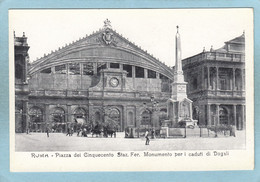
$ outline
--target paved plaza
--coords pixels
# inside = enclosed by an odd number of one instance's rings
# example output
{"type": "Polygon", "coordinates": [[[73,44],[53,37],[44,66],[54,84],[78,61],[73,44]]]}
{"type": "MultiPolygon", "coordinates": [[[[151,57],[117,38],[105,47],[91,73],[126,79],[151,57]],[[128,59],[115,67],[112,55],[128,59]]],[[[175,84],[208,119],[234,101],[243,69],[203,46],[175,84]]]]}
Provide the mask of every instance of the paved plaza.
{"type": "Polygon", "coordinates": [[[170,150],[168,151],[177,150],[228,150],[245,149],[245,131],[236,131],[236,137],[225,136],[221,135],[216,138],[212,137],[198,137],[176,138],[169,138],[165,139],[161,138],[151,139],[150,145],[145,145],[145,138],[124,138],[124,133],[117,133],[117,138],[106,138],[94,137],[92,138],[90,134],[89,137],[79,137],[75,134],[72,136],[67,136],[63,133],[50,133],[50,137],[47,137],[46,133],[31,133],[27,134],[23,133],[15,133],[15,147],[16,151],[22,151],[26,152],[37,151],[151,151],[170,150]]]}

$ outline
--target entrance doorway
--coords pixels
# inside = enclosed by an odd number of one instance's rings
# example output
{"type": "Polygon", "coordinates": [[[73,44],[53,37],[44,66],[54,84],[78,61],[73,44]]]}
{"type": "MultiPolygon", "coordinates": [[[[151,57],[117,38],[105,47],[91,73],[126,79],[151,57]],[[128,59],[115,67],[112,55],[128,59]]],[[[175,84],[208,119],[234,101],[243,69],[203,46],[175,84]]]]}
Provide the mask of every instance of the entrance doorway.
{"type": "Polygon", "coordinates": [[[30,130],[33,132],[44,132],[45,130],[45,123],[43,121],[43,114],[41,109],[37,107],[33,107],[29,110],[30,124],[30,130]]]}
{"type": "Polygon", "coordinates": [[[224,125],[228,125],[229,123],[228,110],[224,107],[220,107],[219,110],[219,123],[224,125]]]}
{"type": "Polygon", "coordinates": [[[57,108],[53,109],[51,114],[52,128],[55,132],[66,132],[66,128],[65,115],[65,111],[61,108],[57,108]]]}

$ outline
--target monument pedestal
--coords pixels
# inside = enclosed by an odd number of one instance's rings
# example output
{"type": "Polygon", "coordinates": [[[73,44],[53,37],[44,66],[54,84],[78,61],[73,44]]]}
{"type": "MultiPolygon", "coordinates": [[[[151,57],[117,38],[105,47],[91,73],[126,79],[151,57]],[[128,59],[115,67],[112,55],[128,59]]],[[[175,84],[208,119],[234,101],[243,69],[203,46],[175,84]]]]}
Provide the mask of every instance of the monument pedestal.
{"type": "Polygon", "coordinates": [[[171,122],[172,120],[171,126],[173,126],[177,123],[181,121],[190,120],[192,120],[192,102],[190,99],[186,98],[180,101],[174,100],[170,98],[169,100],[168,98],[167,105],[168,117],[171,122]]]}

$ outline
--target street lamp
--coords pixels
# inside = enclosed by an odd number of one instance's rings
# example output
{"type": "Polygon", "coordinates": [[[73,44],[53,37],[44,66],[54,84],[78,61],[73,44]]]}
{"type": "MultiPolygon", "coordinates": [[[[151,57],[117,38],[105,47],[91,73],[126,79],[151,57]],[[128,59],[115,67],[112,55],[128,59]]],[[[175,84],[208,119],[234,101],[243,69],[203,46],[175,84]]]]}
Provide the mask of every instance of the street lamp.
{"type": "MultiPolygon", "coordinates": [[[[155,118],[154,113],[159,110],[158,109],[159,102],[155,100],[154,96],[153,95],[150,97],[150,101],[152,104],[152,106],[150,110],[151,112],[152,117],[151,119],[151,123],[152,129],[155,125],[155,120],[154,116],[155,118]]],[[[143,103],[143,104],[147,111],[147,103],[143,103]]],[[[154,138],[154,132],[152,135],[152,138],[154,138]]]]}

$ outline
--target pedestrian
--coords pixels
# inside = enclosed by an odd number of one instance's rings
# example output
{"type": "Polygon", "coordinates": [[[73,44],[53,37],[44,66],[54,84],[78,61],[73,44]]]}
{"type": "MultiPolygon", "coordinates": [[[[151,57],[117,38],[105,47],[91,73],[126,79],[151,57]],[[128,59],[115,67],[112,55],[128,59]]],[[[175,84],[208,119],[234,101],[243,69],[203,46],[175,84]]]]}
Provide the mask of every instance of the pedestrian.
{"type": "Polygon", "coordinates": [[[74,131],[73,126],[71,129],[70,136],[72,136],[74,131]]]}
{"type": "Polygon", "coordinates": [[[46,129],[47,137],[49,137],[49,128],[47,127],[46,129]]]}
{"type": "Polygon", "coordinates": [[[146,141],[145,145],[149,145],[150,139],[149,138],[149,134],[148,130],[146,130],[145,135],[146,141]]]}
{"type": "Polygon", "coordinates": [[[69,129],[68,127],[66,136],[68,136],[69,135],[70,137],[70,127],[69,129]]]}
{"type": "Polygon", "coordinates": [[[77,136],[81,136],[79,135],[82,134],[82,129],[80,129],[82,128],[78,129],[77,136]]]}
{"type": "Polygon", "coordinates": [[[155,132],[154,127],[151,132],[151,139],[154,139],[155,137],[155,132]]]}

